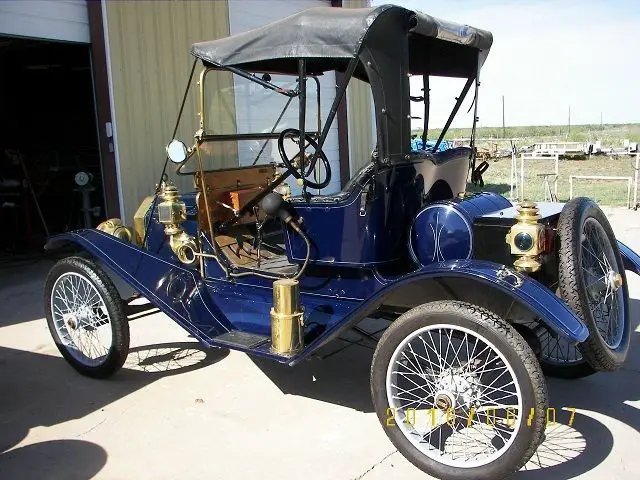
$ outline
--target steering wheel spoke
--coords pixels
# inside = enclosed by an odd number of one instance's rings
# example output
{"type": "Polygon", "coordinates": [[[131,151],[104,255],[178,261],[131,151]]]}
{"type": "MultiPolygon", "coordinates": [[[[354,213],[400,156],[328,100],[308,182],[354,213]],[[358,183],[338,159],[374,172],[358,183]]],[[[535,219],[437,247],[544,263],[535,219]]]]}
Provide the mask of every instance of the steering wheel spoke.
{"type": "Polygon", "coordinates": [[[329,162],[325,154],[319,147],[313,137],[305,133],[304,138],[304,152],[310,146],[314,148],[314,153],[309,156],[305,154],[305,158],[300,159],[300,150],[291,158],[288,157],[284,145],[285,139],[289,139],[295,144],[299,146],[301,141],[300,136],[300,132],[298,129],[290,128],[282,131],[278,139],[278,149],[281,157],[289,173],[297,179],[301,180],[306,187],[318,190],[324,188],[329,184],[331,177],[331,170],[329,162]],[[314,172],[318,159],[324,168],[325,172],[324,180],[320,182],[308,179],[314,172]],[[306,165],[307,158],[313,159],[306,165]]]}

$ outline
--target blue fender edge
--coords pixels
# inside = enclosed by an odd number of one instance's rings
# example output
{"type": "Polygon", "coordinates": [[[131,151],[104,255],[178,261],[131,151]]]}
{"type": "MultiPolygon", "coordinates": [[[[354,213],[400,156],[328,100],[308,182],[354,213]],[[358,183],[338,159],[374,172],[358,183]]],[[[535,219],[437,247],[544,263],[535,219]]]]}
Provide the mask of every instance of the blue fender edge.
{"type": "Polygon", "coordinates": [[[489,285],[506,294],[525,305],[552,329],[573,342],[583,342],[588,337],[589,333],[585,324],[561,298],[544,285],[532,278],[503,265],[487,261],[473,260],[452,260],[432,264],[404,277],[399,282],[394,282],[393,286],[404,283],[412,282],[419,279],[454,277],[471,279],[489,285]]]}
{"type": "Polygon", "coordinates": [[[618,245],[623,261],[625,269],[631,271],[636,274],[640,275],[640,256],[625,244],[617,240],[618,245]]]}
{"type": "Polygon", "coordinates": [[[133,288],[147,298],[159,309],[196,337],[203,344],[211,346],[211,337],[232,330],[224,314],[211,301],[198,272],[157,257],[138,247],[106,233],[92,229],[83,229],[50,237],[45,245],[45,250],[52,250],[68,244],[76,244],[92,254],[103,264],[110,269],[133,288]],[[184,295],[172,295],[168,288],[167,282],[176,282],[184,289],[184,295]]]}

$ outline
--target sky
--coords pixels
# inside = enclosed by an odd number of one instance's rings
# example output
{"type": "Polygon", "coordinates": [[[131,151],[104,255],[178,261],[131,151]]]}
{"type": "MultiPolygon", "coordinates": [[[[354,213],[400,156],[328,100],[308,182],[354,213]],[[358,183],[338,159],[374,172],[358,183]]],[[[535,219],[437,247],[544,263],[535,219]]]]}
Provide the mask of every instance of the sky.
{"type": "MultiPolygon", "coordinates": [[[[478,105],[479,126],[502,126],[502,95],[505,103],[505,122],[507,126],[528,125],[567,125],[571,111],[571,124],[599,123],[601,115],[604,123],[625,123],[640,122],[640,0],[421,0],[371,1],[373,6],[392,3],[421,11],[440,18],[488,30],[493,33],[493,45],[480,76],[481,83],[478,105]]],[[[429,126],[442,127],[465,81],[439,78],[431,81],[432,112],[429,126]]],[[[472,98],[471,91],[452,126],[466,127],[471,125],[472,113],[466,114],[472,98]]],[[[420,95],[421,80],[414,78],[415,88],[411,94],[420,95]]],[[[416,104],[412,115],[423,115],[416,104]]],[[[415,128],[421,124],[421,120],[413,120],[415,128]]]]}

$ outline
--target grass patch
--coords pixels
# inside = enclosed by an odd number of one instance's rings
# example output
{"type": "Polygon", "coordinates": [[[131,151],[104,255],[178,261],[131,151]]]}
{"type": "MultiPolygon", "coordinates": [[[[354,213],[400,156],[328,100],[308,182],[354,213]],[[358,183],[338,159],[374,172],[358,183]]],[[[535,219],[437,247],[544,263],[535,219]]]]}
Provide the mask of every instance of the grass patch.
{"type": "MultiPolygon", "coordinates": [[[[507,127],[503,135],[502,127],[477,127],[477,138],[485,140],[491,139],[491,142],[479,142],[477,146],[489,146],[485,143],[497,143],[499,148],[510,148],[510,143],[508,139],[514,139],[518,148],[525,147],[540,142],[568,141],[573,142],[601,141],[603,146],[618,148],[623,146],[623,140],[628,139],[632,142],[640,142],[640,123],[631,124],[598,124],[572,125],[570,131],[566,125],[528,126],[507,127]]],[[[456,138],[470,138],[471,128],[452,128],[445,134],[445,139],[450,140],[456,138]]],[[[443,129],[429,129],[428,139],[437,139],[443,129]]],[[[414,130],[413,133],[421,135],[423,130],[414,130]]]]}
{"type": "MultiPolygon", "coordinates": [[[[623,156],[616,157],[600,156],[593,156],[587,160],[559,160],[558,197],[559,201],[568,201],[570,192],[569,177],[575,175],[624,176],[634,178],[635,170],[635,157],[623,156]]],[[[581,196],[586,196],[593,199],[602,205],[611,206],[626,206],[627,200],[627,184],[623,181],[606,181],[574,180],[574,197],[581,196]]],[[[509,197],[510,184],[511,158],[504,158],[489,161],[490,166],[483,176],[485,187],[481,188],[477,186],[469,185],[469,191],[493,191],[509,197]]],[[[538,174],[554,172],[554,159],[525,159],[525,186],[524,190],[525,198],[536,201],[542,201],[544,197],[543,178],[538,174]]],[[[517,166],[518,181],[520,173],[520,160],[518,157],[517,166]]],[[[633,201],[633,187],[631,200],[633,201]]]]}

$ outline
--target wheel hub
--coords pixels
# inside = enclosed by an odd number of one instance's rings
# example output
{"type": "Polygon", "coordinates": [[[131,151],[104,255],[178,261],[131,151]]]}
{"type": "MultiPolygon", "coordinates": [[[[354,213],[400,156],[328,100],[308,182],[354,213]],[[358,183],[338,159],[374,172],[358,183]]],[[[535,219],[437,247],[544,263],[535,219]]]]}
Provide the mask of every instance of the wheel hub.
{"type": "Polygon", "coordinates": [[[622,276],[618,273],[612,270],[610,270],[606,276],[606,280],[607,284],[611,291],[615,291],[622,286],[623,282],[622,276]]]}
{"type": "Polygon", "coordinates": [[[67,315],[64,321],[68,328],[72,330],[76,330],[78,327],[78,323],[79,323],[77,318],[76,315],[70,314],[71,315],[67,315]]]}
{"type": "Polygon", "coordinates": [[[473,373],[465,372],[460,369],[450,369],[444,371],[440,376],[437,382],[437,392],[435,396],[435,407],[443,411],[463,405],[470,406],[478,399],[480,395],[477,376],[473,373]]]}

